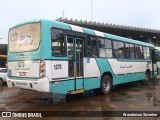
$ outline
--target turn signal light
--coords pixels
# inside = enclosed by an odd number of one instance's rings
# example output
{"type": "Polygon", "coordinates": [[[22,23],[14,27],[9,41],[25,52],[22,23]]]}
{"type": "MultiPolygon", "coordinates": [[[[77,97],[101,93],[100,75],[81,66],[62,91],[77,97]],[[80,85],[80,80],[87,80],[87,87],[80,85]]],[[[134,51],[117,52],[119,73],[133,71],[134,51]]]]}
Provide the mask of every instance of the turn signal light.
{"type": "Polygon", "coordinates": [[[45,76],[45,61],[44,60],[40,60],[40,70],[39,68],[40,72],[40,78],[46,77],[45,76]]]}

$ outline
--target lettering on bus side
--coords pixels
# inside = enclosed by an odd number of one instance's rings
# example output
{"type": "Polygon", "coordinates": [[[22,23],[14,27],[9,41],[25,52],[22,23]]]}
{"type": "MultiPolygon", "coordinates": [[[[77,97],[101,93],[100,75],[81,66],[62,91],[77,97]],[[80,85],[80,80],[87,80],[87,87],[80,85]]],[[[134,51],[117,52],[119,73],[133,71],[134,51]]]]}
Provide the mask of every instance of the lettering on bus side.
{"type": "Polygon", "coordinates": [[[55,64],[54,67],[55,71],[56,70],[62,69],[62,65],[60,64],[55,64]]]}

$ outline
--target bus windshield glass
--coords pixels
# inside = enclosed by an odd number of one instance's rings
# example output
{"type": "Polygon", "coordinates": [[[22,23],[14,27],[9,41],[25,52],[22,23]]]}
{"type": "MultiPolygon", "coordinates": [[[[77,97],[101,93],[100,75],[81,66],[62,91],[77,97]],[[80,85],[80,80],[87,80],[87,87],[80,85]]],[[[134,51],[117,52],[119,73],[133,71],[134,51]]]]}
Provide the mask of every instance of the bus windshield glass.
{"type": "Polygon", "coordinates": [[[25,24],[14,28],[9,31],[9,51],[12,52],[21,52],[30,51],[37,50],[39,46],[40,38],[40,23],[32,23],[28,24],[25,24]]]}

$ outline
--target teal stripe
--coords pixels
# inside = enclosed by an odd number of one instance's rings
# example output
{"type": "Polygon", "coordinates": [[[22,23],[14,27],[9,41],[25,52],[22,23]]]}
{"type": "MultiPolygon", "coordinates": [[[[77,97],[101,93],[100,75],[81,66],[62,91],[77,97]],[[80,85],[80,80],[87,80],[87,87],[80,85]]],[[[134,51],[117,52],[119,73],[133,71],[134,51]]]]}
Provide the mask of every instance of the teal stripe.
{"type": "Polygon", "coordinates": [[[127,74],[114,76],[113,83],[113,85],[121,84],[124,83],[136,81],[143,80],[145,79],[145,73],[133,73],[131,74],[127,74]]]}
{"type": "Polygon", "coordinates": [[[53,27],[64,29],[69,30],[71,30],[70,26],[69,25],[69,24],[61,22],[55,21],[53,21],[53,27]]]}
{"type": "Polygon", "coordinates": [[[116,59],[119,61],[132,62],[152,62],[152,61],[148,59],[144,60],[146,59],[116,59]]]}
{"type": "Polygon", "coordinates": [[[100,72],[101,75],[106,72],[110,72],[112,75],[113,77],[114,74],[110,65],[107,59],[96,58],[96,61],[99,68],[100,72]]]}
{"type": "Polygon", "coordinates": [[[97,88],[100,88],[100,82],[101,78],[85,78],[84,83],[85,83],[84,88],[85,90],[89,90],[97,88]]]}
{"type": "Polygon", "coordinates": [[[90,29],[84,28],[83,27],[84,33],[92,35],[95,35],[94,31],[90,29]]]}

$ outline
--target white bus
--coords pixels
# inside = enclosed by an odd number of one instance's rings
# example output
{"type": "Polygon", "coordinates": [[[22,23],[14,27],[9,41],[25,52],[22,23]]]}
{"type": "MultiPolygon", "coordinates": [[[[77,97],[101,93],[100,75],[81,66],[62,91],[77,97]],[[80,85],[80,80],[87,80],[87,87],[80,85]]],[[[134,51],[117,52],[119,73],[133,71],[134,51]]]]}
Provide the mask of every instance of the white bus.
{"type": "Polygon", "coordinates": [[[154,45],[127,38],[117,36],[106,33],[69,24],[55,21],[45,20],[44,19],[39,21],[30,21],[13,26],[9,31],[8,69],[7,83],[9,87],[13,87],[26,89],[30,90],[54,93],[55,96],[59,94],[65,95],[68,94],[82,93],[84,91],[93,89],[97,93],[107,94],[111,91],[112,85],[122,84],[129,82],[147,80],[155,76],[157,71],[156,65],[152,60],[151,53],[154,52],[154,45]],[[32,44],[26,44],[20,39],[22,34],[30,36],[32,39],[32,44]]]}

